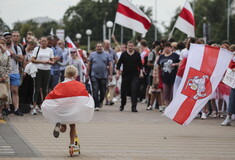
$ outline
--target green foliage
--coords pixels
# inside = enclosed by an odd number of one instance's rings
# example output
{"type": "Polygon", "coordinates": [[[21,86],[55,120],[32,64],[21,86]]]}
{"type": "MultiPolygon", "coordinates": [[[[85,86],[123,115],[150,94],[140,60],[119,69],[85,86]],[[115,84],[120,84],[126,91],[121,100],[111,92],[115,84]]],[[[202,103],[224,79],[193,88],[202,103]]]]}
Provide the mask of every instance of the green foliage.
{"type": "MultiPolygon", "coordinates": [[[[65,30],[66,34],[70,36],[71,39],[76,40],[76,34],[78,33],[82,34],[82,39],[79,41],[83,44],[87,44],[87,37],[86,33],[85,33],[87,29],[91,29],[92,31],[91,40],[96,41],[102,41],[103,39],[103,24],[107,22],[107,21],[111,21],[114,22],[117,8],[118,1],[114,0],[111,2],[107,1],[109,0],[104,0],[103,2],[91,0],[82,0],[75,6],[70,7],[66,12],[65,12],[63,20],[65,25],[65,30]]],[[[129,29],[124,27],[123,32],[124,38],[123,36],[123,41],[124,43],[131,39],[135,38],[132,34],[132,30],[129,29]]],[[[152,25],[146,36],[146,40],[151,44],[154,39],[154,26],[152,25]]],[[[121,26],[117,24],[116,24],[114,33],[116,38],[120,43],[121,39],[121,26]]],[[[144,6],[139,7],[144,11],[149,18],[152,14],[152,12],[151,8],[147,8],[146,11],[144,6]]],[[[107,28],[106,35],[108,39],[108,30],[107,28]]],[[[161,35],[158,31],[158,37],[162,36],[161,35]]],[[[136,34],[137,37],[140,34],[136,34]]]]}
{"type": "Polygon", "coordinates": [[[6,31],[10,31],[10,30],[9,26],[6,25],[2,19],[1,17],[0,19],[0,34],[1,34],[6,31]]]}
{"type": "MultiPolygon", "coordinates": [[[[209,26],[210,33],[209,31],[211,41],[220,42],[227,39],[227,9],[228,3],[227,5],[228,0],[195,0],[195,4],[194,13],[196,24],[196,37],[200,37],[199,38],[203,37],[203,23],[207,23],[209,26]],[[206,19],[203,18],[205,17],[206,19]]],[[[235,22],[234,24],[235,17],[234,13],[232,14],[230,18],[230,42],[235,43],[235,39],[234,32],[232,31],[235,26],[235,22]]],[[[173,35],[175,40],[185,40],[183,39],[187,37],[185,34],[176,29],[173,35]]],[[[169,28],[166,28],[167,31],[166,31],[165,35],[169,35],[170,32],[177,18],[180,11],[178,7],[176,14],[172,19],[171,24],[169,28]]],[[[231,1],[231,3],[235,1],[233,0],[229,0],[231,1]]]]}
{"type": "Polygon", "coordinates": [[[46,36],[50,35],[51,28],[53,28],[53,29],[55,33],[56,29],[60,29],[64,27],[58,24],[56,23],[58,22],[53,21],[45,23],[39,24],[35,22],[32,20],[28,20],[28,21],[24,23],[20,22],[16,22],[14,25],[13,30],[18,31],[19,31],[23,38],[25,36],[28,31],[32,31],[36,37],[40,38],[42,36],[46,36]]]}

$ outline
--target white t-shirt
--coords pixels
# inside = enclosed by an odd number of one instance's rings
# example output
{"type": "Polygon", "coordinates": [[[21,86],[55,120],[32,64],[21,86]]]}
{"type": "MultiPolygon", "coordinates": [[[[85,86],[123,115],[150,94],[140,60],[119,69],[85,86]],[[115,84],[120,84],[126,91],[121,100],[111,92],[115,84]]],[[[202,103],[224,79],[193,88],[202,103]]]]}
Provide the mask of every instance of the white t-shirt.
{"type": "MultiPolygon", "coordinates": [[[[18,74],[19,72],[19,64],[17,63],[20,63],[13,58],[11,58],[11,65],[12,69],[10,73],[11,74],[18,74]]],[[[15,50],[13,46],[11,47],[13,48],[11,48],[14,53],[14,54],[18,55],[22,55],[22,51],[20,47],[18,45],[17,48],[17,53],[15,50]]]]}
{"type": "Polygon", "coordinates": [[[183,58],[187,58],[188,56],[188,52],[189,52],[187,48],[183,48],[185,49],[181,50],[180,60],[183,60],[183,58]]]}
{"type": "MultiPolygon", "coordinates": [[[[34,47],[36,48],[34,49],[32,57],[35,57],[36,59],[37,51],[38,53],[38,55],[36,60],[41,61],[47,61],[51,59],[52,58],[54,58],[53,50],[52,49],[47,47],[47,48],[44,49],[40,48],[39,53],[38,51],[38,47],[34,47]]],[[[51,65],[49,64],[36,63],[37,68],[41,70],[51,70],[51,65]]]]}

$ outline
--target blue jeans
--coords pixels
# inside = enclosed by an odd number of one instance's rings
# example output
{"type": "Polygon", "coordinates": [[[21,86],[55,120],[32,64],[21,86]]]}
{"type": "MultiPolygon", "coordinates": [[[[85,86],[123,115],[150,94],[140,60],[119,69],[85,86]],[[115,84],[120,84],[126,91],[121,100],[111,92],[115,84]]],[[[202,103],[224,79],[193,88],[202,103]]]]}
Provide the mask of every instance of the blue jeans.
{"type": "Polygon", "coordinates": [[[233,114],[235,114],[235,89],[231,89],[230,96],[229,95],[229,100],[228,111],[226,112],[233,114]]]}
{"type": "Polygon", "coordinates": [[[107,78],[104,78],[100,79],[95,77],[91,77],[92,90],[93,96],[95,103],[95,108],[100,107],[100,105],[103,101],[105,97],[106,92],[107,78]]]}
{"type": "Polygon", "coordinates": [[[56,71],[58,70],[54,71],[53,70],[52,81],[52,90],[59,82],[60,74],[60,70],[56,71]]]}

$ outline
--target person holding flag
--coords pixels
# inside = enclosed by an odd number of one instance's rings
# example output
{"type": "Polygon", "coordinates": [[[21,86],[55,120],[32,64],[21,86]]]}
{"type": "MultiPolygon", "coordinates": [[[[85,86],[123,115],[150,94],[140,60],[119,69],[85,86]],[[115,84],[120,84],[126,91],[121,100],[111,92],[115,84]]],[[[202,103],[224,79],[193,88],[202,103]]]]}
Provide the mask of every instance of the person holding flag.
{"type": "MultiPolygon", "coordinates": [[[[231,120],[232,114],[235,114],[235,88],[232,88],[229,96],[229,102],[228,106],[226,119],[220,124],[223,126],[231,126],[231,120]]],[[[235,72],[235,56],[234,56],[229,65],[229,68],[232,69],[233,72],[235,72]]],[[[229,49],[234,53],[235,53],[235,45],[233,45],[235,44],[231,45],[229,49]]]]}
{"type": "Polygon", "coordinates": [[[77,81],[81,81],[81,83],[83,79],[81,78],[83,77],[82,70],[82,64],[78,56],[79,53],[78,53],[76,48],[72,48],[71,50],[70,48],[70,57],[67,61],[61,62],[58,61],[57,63],[62,66],[72,65],[75,66],[78,71],[78,75],[76,79],[77,81]]]}

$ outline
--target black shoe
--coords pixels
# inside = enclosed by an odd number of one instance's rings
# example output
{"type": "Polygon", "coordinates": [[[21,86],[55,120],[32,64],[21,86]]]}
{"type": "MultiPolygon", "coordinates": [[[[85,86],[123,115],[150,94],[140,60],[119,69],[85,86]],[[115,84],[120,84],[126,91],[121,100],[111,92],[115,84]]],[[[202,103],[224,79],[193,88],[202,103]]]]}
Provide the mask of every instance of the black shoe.
{"type": "Polygon", "coordinates": [[[120,107],[119,111],[123,111],[124,110],[124,106],[120,106],[120,107]]]}
{"type": "Polygon", "coordinates": [[[138,112],[138,110],[134,109],[132,109],[132,112],[138,112]]]}
{"type": "Polygon", "coordinates": [[[114,105],[115,103],[111,101],[109,105],[114,105]]]}
{"type": "Polygon", "coordinates": [[[3,110],[2,108],[2,115],[8,116],[8,115],[12,113],[10,109],[8,109],[4,108],[3,110]]]}
{"type": "Polygon", "coordinates": [[[15,112],[14,110],[14,114],[18,116],[23,116],[23,113],[20,112],[18,108],[15,112]]]}
{"type": "Polygon", "coordinates": [[[60,122],[57,122],[54,129],[53,134],[55,138],[58,138],[60,133],[60,126],[61,126],[60,122]]]}

